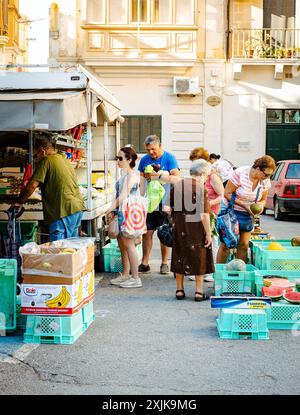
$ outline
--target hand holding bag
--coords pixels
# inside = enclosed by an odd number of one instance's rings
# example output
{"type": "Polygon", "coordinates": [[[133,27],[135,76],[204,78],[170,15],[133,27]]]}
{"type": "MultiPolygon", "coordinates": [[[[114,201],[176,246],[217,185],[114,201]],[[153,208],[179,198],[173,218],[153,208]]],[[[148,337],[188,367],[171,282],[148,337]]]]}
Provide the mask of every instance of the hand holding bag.
{"type": "Polygon", "coordinates": [[[119,226],[118,221],[118,217],[116,214],[109,224],[108,229],[108,237],[111,239],[116,239],[119,234],[119,226]]]}

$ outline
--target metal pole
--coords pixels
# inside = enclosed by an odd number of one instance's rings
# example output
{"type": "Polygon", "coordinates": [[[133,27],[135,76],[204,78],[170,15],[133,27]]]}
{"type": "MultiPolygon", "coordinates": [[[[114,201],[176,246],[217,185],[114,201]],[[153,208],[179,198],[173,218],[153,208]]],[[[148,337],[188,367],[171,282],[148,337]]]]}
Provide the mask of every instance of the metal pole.
{"type": "MultiPolygon", "coordinates": [[[[118,121],[116,121],[116,153],[117,155],[121,147],[121,123],[118,121]]],[[[120,169],[117,169],[117,178],[121,177],[120,176],[120,169]]],[[[117,166],[117,163],[116,164],[117,166]]]]}
{"type": "MultiPolygon", "coordinates": [[[[88,113],[87,132],[87,197],[87,207],[88,211],[91,211],[92,207],[92,193],[91,189],[92,185],[92,158],[91,139],[92,141],[91,132],[91,94],[90,89],[88,86],[86,96],[88,113]]],[[[91,222],[89,219],[88,224],[88,234],[91,235],[91,222]]]]}
{"type": "Polygon", "coordinates": [[[108,134],[108,122],[106,121],[104,121],[104,168],[105,186],[105,190],[109,189],[108,188],[108,139],[109,141],[108,134]]]}
{"type": "Polygon", "coordinates": [[[29,157],[28,159],[30,164],[33,165],[33,132],[31,129],[29,132],[29,157]]]}

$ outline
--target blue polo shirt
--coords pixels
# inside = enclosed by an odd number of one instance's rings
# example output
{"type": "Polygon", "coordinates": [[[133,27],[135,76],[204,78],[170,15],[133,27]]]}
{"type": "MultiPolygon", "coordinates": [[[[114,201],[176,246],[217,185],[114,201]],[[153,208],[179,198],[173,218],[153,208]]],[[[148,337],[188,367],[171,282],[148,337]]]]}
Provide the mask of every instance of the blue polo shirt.
{"type": "MultiPolygon", "coordinates": [[[[149,165],[158,165],[160,166],[159,170],[167,171],[170,173],[171,170],[176,169],[180,169],[179,166],[178,162],[175,156],[172,154],[166,151],[165,150],[161,157],[157,159],[153,159],[149,154],[144,155],[141,160],[139,164],[138,170],[143,173],[144,173],[145,167],[149,165]]],[[[170,187],[169,183],[164,185],[165,190],[165,194],[162,201],[162,204],[164,204],[167,198],[170,191],[170,187]]]]}

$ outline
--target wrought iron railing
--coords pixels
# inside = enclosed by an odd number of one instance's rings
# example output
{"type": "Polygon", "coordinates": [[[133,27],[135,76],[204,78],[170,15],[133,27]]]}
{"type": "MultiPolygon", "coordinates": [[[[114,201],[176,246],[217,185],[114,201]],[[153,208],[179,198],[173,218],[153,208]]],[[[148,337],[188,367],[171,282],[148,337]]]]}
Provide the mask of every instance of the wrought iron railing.
{"type": "Polygon", "coordinates": [[[291,59],[300,58],[300,29],[277,29],[263,28],[261,29],[237,29],[231,31],[231,58],[260,59],[282,59],[280,58],[291,59]]]}

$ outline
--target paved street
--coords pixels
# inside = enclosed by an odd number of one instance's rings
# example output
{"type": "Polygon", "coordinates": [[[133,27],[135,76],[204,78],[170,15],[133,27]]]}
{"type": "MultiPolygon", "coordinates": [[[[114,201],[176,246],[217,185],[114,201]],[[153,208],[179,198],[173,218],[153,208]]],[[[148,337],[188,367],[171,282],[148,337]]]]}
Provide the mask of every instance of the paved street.
{"type": "MultiPolygon", "coordinates": [[[[159,264],[158,247],[156,242],[152,264],[153,274],[143,277],[143,288],[127,290],[109,285],[111,275],[107,274],[97,283],[95,303],[96,319],[84,335],[73,345],[41,345],[33,349],[31,345],[22,346],[21,337],[8,337],[14,345],[10,347],[4,347],[1,337],[0,358],[0,394],[137,394],[141,395],[162,394],[174,395],[195,394],[300,394],[299,338],[288,331],[270,331],[270,340],[263,341],[241,340],[236,341],[220,340],[215,323],[218,310],[211,310],[209,302],[197,303],[193,302],[194,282],[186,281],[186,300],[178,302],[175,298],[175,283],[172,275],[164,276],[158,275],[159,264]]],[[[300,219],[276,223],[270,214],[262,218],[262,228],[271,232],[278,238],[287,238],[300,233],[300,219]]],[[[206,284],[206,290],[210,293],[212,284],[206,284]]]]}

